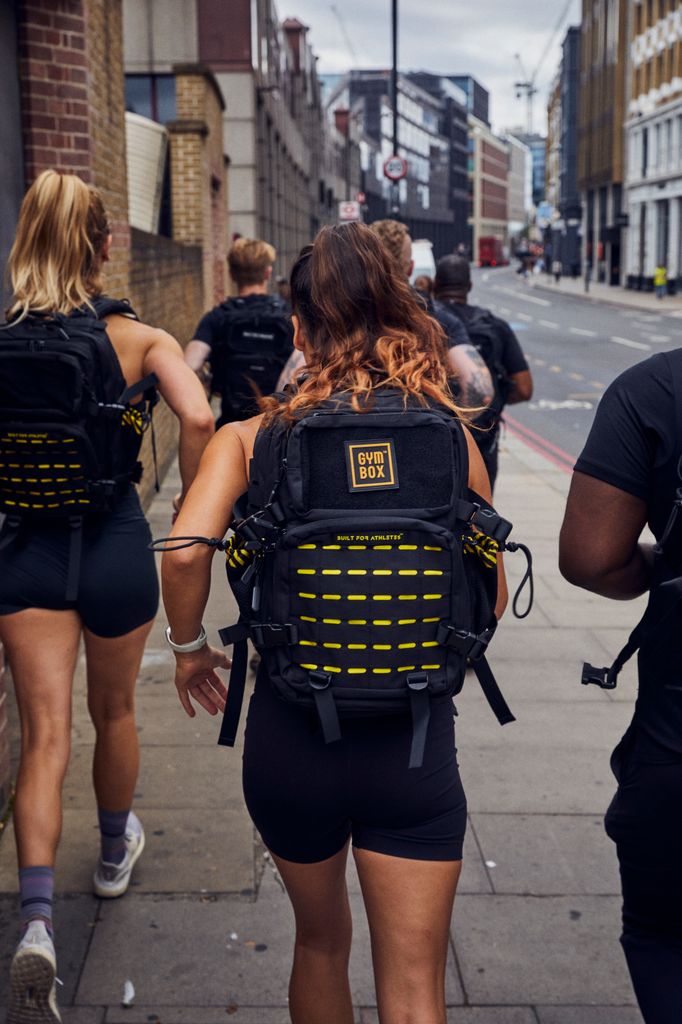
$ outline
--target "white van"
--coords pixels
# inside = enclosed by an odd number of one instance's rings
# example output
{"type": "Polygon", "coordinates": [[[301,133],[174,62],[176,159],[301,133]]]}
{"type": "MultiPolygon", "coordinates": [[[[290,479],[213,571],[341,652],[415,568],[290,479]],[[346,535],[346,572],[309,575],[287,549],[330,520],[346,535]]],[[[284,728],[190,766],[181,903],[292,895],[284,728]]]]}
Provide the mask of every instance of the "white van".
{"type": "Polygon", "coordinates": [[[410,282],[413,284],[417,276],[424,275],[433,279],[435,277],[436,267],[433,252],[433,247],[431,241],[427,239],[412,240],[412,254],[413,268],[410,277],[410,282]]]}

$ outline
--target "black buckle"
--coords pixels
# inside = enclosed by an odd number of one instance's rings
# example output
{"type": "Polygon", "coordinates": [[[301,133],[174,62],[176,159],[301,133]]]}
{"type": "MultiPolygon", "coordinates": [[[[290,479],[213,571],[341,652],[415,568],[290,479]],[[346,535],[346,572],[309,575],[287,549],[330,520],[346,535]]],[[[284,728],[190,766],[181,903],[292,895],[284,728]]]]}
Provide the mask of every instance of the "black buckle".
{"type": "Polygon", "coordinates": [[[332,674],[322,671],[310,671],[308,677],[311,688],[318,691],[326,690],[330,686],[332,679],[332,674]]]}
{"type": "Polygon", "coordinates": [[[278,646],[291,645],[298,643],[298,626],[294,624],[263,623],[251,625],[251,633],[255,644],[259,647],[270,648],[278,646]]]}
{"type": "Polygon", "coordinates": [[[424,672],[420,672],[416,673],[411,673],[406,676],[406,684],[410,690],[417,692],[425,690],[428,686],[428,675],[424,672]]]}
{"type": "Polygon", "coordinates": [[[512,524],[508,521],[504,519],[496,512],[492,509],[480,507],[477,503],[475,509],[470,518],[469,523],[475,526],[483,533],[495,541],[502,547],[509,536],[513,528],[512,524]]]}
{"type": "Polygon", "coordinates": [[[616,688],[617,682],[617,675],[612,668],[598,668],[588,663],[584,663],[582,672],[581,683],[584,685],[594,684],[605,690],[612,690],[616,688]]]}
{"type": "Polygon", "coordinates": [[[464,629],[458,629],[451,624],[442,621],[437,628],[436,641],[442,646],[453,647],[462,655],[475,661],[484,654],[495,630],[489,628],[480,634],[475,634],[464,629]]]}

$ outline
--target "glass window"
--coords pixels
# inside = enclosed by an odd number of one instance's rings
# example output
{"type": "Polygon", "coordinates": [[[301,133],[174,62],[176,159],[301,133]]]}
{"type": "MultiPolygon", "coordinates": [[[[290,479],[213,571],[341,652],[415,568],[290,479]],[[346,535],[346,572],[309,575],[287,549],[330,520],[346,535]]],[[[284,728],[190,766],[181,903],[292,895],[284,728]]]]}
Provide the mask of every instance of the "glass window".
{"type": "Polygon", "coordinates": [[[646,126],[642,131],[642,138],[641,155],[642,159],[641,166],[641,174],[642,178],[647,177],[648,161],[648,129],[646,126]]]}
{"type": "Polygon", "coordinates": [[[174,120],[176,116],[176,102],[175,79],[174,75],[125,75],[125,101],[127,110],[163,124],[174,120]]]}

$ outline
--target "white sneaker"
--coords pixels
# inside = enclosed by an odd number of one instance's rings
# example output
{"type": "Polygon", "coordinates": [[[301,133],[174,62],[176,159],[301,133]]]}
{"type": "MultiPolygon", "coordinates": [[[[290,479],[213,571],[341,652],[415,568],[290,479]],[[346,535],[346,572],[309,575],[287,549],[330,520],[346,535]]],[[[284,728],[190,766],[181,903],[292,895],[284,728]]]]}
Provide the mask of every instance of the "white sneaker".
{"type": "Polygon", "coordinates": [[[10,969],[10,1002],[6,1024],[53,1024],[62,1020],[56,1002],[56,959],[53,941],[42,919],[31,922],[14,955],[10,969]]]}
{"type": "Polygon", "coordinates": [[[114,864],[103,861],[101,857],[93,877],[93,886],[95,895],[104,898],[114,898],[122,896],[128,889],[133,868],[145,848],[145,834],[141,823],[135,814],[131,811],[128,818],[125,835],[126,854],[121,864],[114,864]]]}

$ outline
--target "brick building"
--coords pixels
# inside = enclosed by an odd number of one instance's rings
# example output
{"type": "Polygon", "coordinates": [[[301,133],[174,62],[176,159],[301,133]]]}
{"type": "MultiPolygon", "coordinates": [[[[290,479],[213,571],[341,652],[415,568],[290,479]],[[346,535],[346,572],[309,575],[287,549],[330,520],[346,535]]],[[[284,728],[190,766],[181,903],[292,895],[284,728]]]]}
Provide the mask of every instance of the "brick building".
{"type": "MultiPolygon", "coordinates": [[[[176,198],[177,237],[169,238],[129,228],[121,0],[0,0],[0,86],[4,100],[0,112],[3,145],[0,149],[0,180],[4,181],[0,203],[0,271],[3,275],[24,190],[42,170],[51,167],[76,173],[101,191],[112,226],[113,243],[106,271],[106,288],[110,294],[129,297],[142,319],[167,329],[183,343],[190,339],[199,316],[215,297],[224,294],[226,237],[225,166],[222,133],[222,95],[211,73],[195,66],[178,69],[179,103],[171,134],[171,182],[176,198]]],[[[162,472],[173,456],[176,447],[175,420],[162,403],[155,416],[157,445],[162,472]]],[[[0,820],[6,804],[10,780],[5,698],[0,677],[0,820]]],[[[148,468],[141,490],[145,502],[153,486],[148,439],[142,453],[148,468]]]]}
{"type": "Polygon", "coordinates": [[[472,249],[473,259],[478,259],[480,238],[496,238],[505,248],[508,244],[508,194],[509,152],[507,144],[495,135],[485,123],[469,115],[469,169],[471,202],[470,209],[470,222],[472,233],[472,249]]]}
{"type": "Polygon", "coordinates": [[[682,9],[677,1],[660,0],[656,3],[630,4],[628,32],[630,53],[626,90],[628,101],[625,135],[627,166],[624,188],[624,210],[629,220],[626,251],[626,282],[629,287],[651,290],[654,268],[659,262],[668,268],[669,289],[679,291],[682,286],[682,9]]]}
{"type": "Polygon", "coordinates": [[[614,285],[621,283],[622,267],[622,229],[624,225],[622,203],[624,172],[623,126],[625,115],[625,89],[627,58],[627,18],[628,0],[613,0],[607,5],[600,0],[583,0],[580,48],[580,104],[578,120],[578,180],[582,198],[583,220],[583,257],[591,265],[598,280],[614,285]]]}

